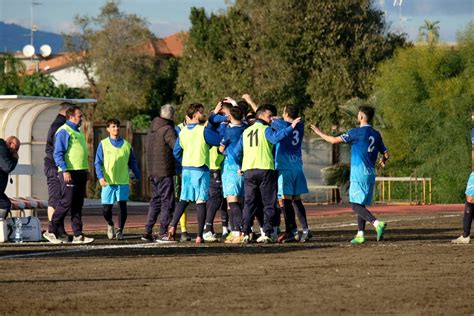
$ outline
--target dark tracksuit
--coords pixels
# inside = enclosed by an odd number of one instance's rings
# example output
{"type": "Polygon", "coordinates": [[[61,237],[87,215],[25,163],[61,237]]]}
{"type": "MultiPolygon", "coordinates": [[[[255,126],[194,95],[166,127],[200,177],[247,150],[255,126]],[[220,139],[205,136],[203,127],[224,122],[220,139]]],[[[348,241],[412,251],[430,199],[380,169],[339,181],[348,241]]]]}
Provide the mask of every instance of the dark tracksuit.
{"type": "Polygon", "coordinates": [[[8,182],[9,173],[14,170],[18,162],[18,158],[17,160],[10,151],[6,144],[5,140],[0,138],[0,209],[6,210],[8,213],[11,209],[11,203],[8,197],[5,192],[8,182]]]}
{"type": "MultiPolygon", "coordinates": [[[[55,162],[53,157],[54,149],[54,145],[55,135],[57,131],[62,125],[66,123],[67,119],[64,115],[58,114],[57,116],[49,128],[46,141],[45,152],[46,155],[44,159],[44,172],[47,179],[48,195],[48,205],[54,209],[56,209],[58,203],[61,197],[61,186],[59,178],[58,168],[55,162]]],[[[59,233],[63,235],[67,233],[62,225],[59,229],[59,233]]]]}
{"type": "Polygon", "coordinates": [[[146,155],[149,178],[151,186],[151,196],[145,229],[145,234],[151,234],[160,213],[160,236],[167,234],[167,228],[171,220],[172,213],[175,207],[175,191],[173,178],[176,174],[176,162],[173,155],[173,149],[176,142],[177,136],[173,121],[161,118],[157,116],[153,121],[149,132],[147,136],[147,153],[146,155]]]}
{"type": "MultiPolygon", "coordinates": [[[[57,235],[62,232],[60,230],[64,225],[64,220],[69,211],[71,214],[71,224],[74,236],[78,236],[82,235],[83,226],[82,221],[82,209],[86,192],[86,186],[88,175],[88,169],[78,170],[67,170],[67,166],[64,158],[66,153],[70,148],[69,141],[70,137],[66,130],[61,130],[56,135],[54,146],[54,151],[53,155],[56,165],[62,169],[70,173],[71,177],[71,182],[67,184],[64,180],[64,173],[59,171],[59,178],[61,189],[61,196],[54,213],[48,231],[57,235]]],[[[67,120],[66,124],[73,129],[79,132],[79,127],[75,124],[67,120]]]]}

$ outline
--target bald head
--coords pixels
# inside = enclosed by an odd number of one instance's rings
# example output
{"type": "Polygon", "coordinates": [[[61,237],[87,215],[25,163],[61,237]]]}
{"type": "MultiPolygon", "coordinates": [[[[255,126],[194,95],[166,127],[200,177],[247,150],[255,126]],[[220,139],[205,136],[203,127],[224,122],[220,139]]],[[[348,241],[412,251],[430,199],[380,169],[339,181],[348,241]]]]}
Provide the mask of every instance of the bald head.
{"type": "Polygon", "coordinates": [[[20,141],[17,137],[13,136],[8,136],[5,141],[9,150],[13,153],[17,153],[20,147],[20,141]]]}

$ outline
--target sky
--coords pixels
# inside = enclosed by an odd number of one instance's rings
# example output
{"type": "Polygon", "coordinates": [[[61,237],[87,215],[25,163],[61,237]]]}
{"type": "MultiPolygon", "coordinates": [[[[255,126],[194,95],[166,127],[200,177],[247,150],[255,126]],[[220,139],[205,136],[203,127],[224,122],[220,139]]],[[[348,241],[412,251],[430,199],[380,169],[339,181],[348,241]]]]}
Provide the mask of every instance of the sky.
{"type": "MultiPolygon", "coordinates": [[[[474,0],[373,0],[375,5],[385,12],[387,21],[391,27],[392,31],[398,32],[402,31],[409,35],[409,39],[414,41],[417,39],[418,29],[423,23],[424,19],[435,21],[440,21],[440,40],[444,42],[454,42],[456,38],[456,32],[465,28],[469,22],[474,20],[474,0]],[[402,2],[402,6],[393,6],[395,2],[402,2]]],[[[40,30],[57,33],[73,31],[74,27],[72,22],[76,14],[92,16],[96,16],[106,0],[0,0],[0,21],[7,23],[13,23],[29,28],[31,21],[31,15],[30,11],[32,1],[40,4],[34,5],[33,16],[34,23],[40,30]]],[[[185,31],[190,28],[189,15],[191,7],[204,7],[207,12],[224,12],[231,1],[227,0],[120,0],[120,10],[130,13],[134,13],[146,19],[149,23],[149,27],[157,36],[162,37],[181,31],[185,31]]]]}

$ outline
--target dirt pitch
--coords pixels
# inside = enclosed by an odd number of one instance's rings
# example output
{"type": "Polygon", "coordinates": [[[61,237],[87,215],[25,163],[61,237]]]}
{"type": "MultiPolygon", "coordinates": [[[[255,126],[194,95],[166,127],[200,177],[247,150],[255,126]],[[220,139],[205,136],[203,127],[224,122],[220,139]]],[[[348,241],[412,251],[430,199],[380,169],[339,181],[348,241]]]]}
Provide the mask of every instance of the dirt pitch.
{"type": "MultiPolygon", "coordinates": [[[[449,240],[461,234],[462,214],[458,212],[383,214],[389,225],[384,242],[375,242],[372,227],[367,236],[368,242],[360,247],[348,244],[356,229],[354,216],[348,214],[309,218],[316,238],[305,244],[262,245],[240,245],[208,244],[197,247],[192,242],[169,246],[142,243],[138,238],[140,230],[131,231],[124,242],[108,241],[103,234],[96,234],[97,241],[91,246],[53,246],[46,243],[17,245],[5,244],[0,246],[2,269],[0,273],[0,294],[3,299],[0,309],[1,315],[78,314],[160,315],[165,314],[266,314],[321,314],[470,315],[474,314],[473,286],[474,282],[474,245],[451,245],[449,240]]],[[[196,231],[191,224],[190,231],[196,231]]]]}

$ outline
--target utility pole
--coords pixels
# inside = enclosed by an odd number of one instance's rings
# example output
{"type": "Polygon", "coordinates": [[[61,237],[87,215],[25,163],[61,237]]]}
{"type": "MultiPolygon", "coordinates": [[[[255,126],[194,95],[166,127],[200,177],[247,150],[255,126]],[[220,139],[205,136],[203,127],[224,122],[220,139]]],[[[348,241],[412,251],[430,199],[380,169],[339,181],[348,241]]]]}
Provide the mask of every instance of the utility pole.
{"type": "Polygon", "coordinates": [[[40,5],[41,3],[34,1],[36,0],[31,0],[30,11],[30,46],[31,44],[34,48],[34,31],[35,33],[37,31],[37,27],[38,26],[34,25],[34,6],[40,5]]]}

